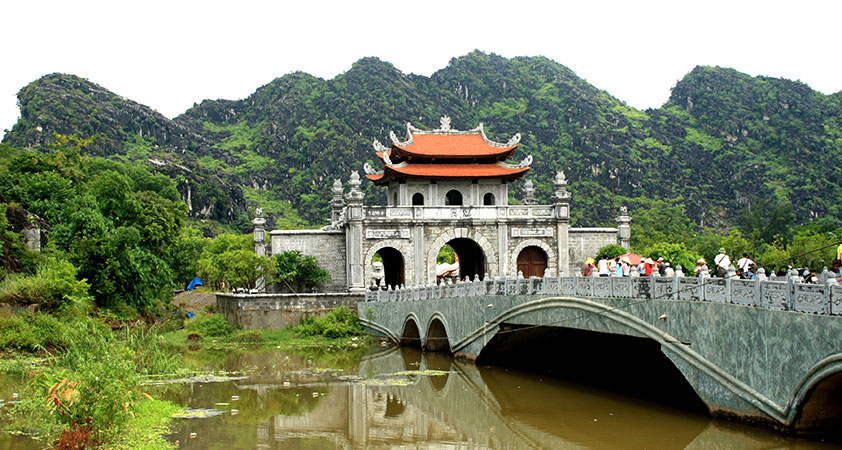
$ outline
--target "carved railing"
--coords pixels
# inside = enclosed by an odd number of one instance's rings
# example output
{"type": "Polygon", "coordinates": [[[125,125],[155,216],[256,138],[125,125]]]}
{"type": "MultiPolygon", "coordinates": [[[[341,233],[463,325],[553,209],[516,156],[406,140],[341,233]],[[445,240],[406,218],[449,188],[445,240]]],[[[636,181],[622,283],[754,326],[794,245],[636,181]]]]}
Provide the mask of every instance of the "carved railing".
{"type": "Polygon", "coordinates": [[[835,284],[835,275],[831,273],[824,284],[805,284],[788,277],[786,281],[744,280],[736,278],[698,278],[642,276],[638,277],[568,277],[520,278],[516,279],[487,277],[481,280],[413,287],[390,287],[386,289],[372,289],[366,292],[366,301],[373,302],[413,301],[448,298],[503,295],[512,296],[543,296],[566,295],[598,298],[602,297],[714,302],[827,315],[842,315],[842,285],[835,284]]]}

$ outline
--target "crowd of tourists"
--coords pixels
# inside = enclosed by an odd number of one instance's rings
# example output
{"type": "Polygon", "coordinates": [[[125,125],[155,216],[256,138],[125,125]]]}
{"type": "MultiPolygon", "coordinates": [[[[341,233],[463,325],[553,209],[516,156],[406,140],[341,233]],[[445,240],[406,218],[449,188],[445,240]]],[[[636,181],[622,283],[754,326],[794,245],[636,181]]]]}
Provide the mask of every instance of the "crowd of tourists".
{"type": "MultiPolygon", "coordinates": [[[[607,277],[611,276],[626,277],[637,275],[642,276],[658,276],[665,277],[684,276],[683,268],[679,265],[673,267],[670,261],[666,261],[663,257],[652,258],[634,256],[641,260],[637,265],[633,264],[630,254],[609,258],[604,256],[598,261],[589,257],[582,271],[582,276],[594,276],[607,277]]],[[[709,267],[705,259],[701,258],[696,261],[696,266],[693,271],[696,276],[725,278],[729,276],[749,280],[753,280],[759,277],[766,279],[765,271],[744,252],[734,265],[725,248],[720,248],[713,260],[713,268],[709,267]]],[[[819,283],[819,276],[807,268],[794,268],[790,266],[780,275],[798,278],[797,281],[805,283],[819,283]]],[[[842,243],[837,248],[837,257],[832,264],[832,269],[838,273],[842,267],[842,243]]],[[[836,281],[842,282],[842,277],[836,281]]]]}

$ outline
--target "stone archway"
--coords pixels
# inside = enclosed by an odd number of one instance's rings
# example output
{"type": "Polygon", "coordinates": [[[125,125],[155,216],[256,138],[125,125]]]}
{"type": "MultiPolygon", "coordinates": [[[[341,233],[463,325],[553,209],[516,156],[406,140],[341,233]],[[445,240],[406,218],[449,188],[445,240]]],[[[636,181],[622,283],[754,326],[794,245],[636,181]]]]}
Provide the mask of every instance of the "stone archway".
{"type": "MultiPolygon", "coordinates": [[[[413,275],[412,264],[406,264],[406,261],[412,261],[412,254],[407,248],[406,241],[391,239],[374,243],[367,251],[363,260],[364,274],[364,282],[366,286],[371,285],[374,274],[371,263],[372,259],[376,253],[380,253],[383,258],[382,250],[387,249],[392,250],[384,250],[392,256],[399,256],[402,274],[398,278],[402,285],[407,280],[414,280],[413,275]]],[[[386,268],[386,260],[384,257],[384,271],[386,268]]]]}
{"type": "Polygon", "coordinates": [[[513,277],[517,275],[517,259],[521,252],[526,248],[532,246],[540,248],[546,254],[547,262],[547,268],[549,268],[551,273],[555,274],[555,269],[557,269],[556,261],[557,261],[555,253],[550,245],[538,239],[528,239],[521,242],[516,245],[511,253],[509,266],[513,272],[508,275],[513,277]]]}
{"type": "MultiPolygon", "coordinates": [[[[458,228],[454,229],[449,229],[441,233],[437,238],[433,240],[427,250],[427,283],[432,284],[436,283],[436,259],[439,251],[445,244],[456,239],[463,238],[473,241],[481,250],[485,259],[485,272],[492,276],[498,273],[498,254],[495,248],[488,239],[480,233],[472,229],[466,228],[458,228]]],[[[481,278],[485,274],[480,274],[481,278]]]]}

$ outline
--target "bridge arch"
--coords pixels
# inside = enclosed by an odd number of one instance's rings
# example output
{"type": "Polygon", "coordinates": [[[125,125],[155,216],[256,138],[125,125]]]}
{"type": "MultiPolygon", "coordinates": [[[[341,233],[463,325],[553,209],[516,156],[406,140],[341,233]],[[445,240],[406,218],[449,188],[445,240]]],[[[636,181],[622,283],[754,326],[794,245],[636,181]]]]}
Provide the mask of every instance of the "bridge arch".
{"type": "Polygon", "coordinates": [[[842,422],[842,354],[836,354],[826,358],[811,368],[801,382],[789,407],[790,411],[789,418],[793,427],[797,430],[823,431],[839,433],[842,422]]]}
{"type": "MultiPolygon", "coordinates": [[[[706,387],[692,383],[697,377],[692,371],[699,372],[716,381],[718,385],[715,389],[724,390],[740,398],[777,422],[788,425],[792,424],[792,419],[787,414],[793,414],[792,408],[785,408],[758,392],[749,385],[709,361],[690,347],[683,344],[680,340],[651,324],[621,309],[614,308],[602,303],[578,297],[548,297],[519,304],[501,313],[473,332],[453,343],[450,351],[478,354],[484,344],[483,336],[496,334],[500,324],[531,313],[543,312],[549,309],[571,310],[570,325],[574,324],[578,316],[584,317],[596,315],[606,318],[628,331],[630,335],[652,339],[661,344],[662,351],[677,367],[696,390],[706,387]],[[580,312],[586,312],[588,316],[582,316],[580,312]]],[[[616,333],[617,329],[594,329],[591,322],[589,329],[593,331],[612,332],[616,333]]],[[[699,392],[699,396],[704,400],[705,394],[699,392]]]]}
{"type": "Polygon", "coordinates": [[[418,319],[413,312],[404,321],[403,329],[400,340],[400,344],[403,346],[422,348],[422,338],[418,324],[418,319]]]}
{"type": "Polygon", "coordinates": [[[424,350],[431,352],[442,352],[451,353],[451,347],[447,330],[446,320],[441,314],[437,312],[430,319],[427,326],[427,333],[426,331],[424,350]]]}
{"type": "Polygon", "coordinates": [[[553,262],[557,261],[555,253],[550,245],[538,239],[528,239],[518,243],[510,254],[511,258],[509,266],[513,272],[509,276],[513,277],[517,275],[517,261],[518,257],[523,250],[531,246],[540,248],[546,254],[547,260],[547,267],[552,271],[556,264],[553,262]]]}
{"type": "MultiPolygon", "coordinates": [[[[482,252],[485,260],[485,271],[493,276],[494,274],[498,273],[498,259],[496,249],[487,238],[480,233],[472,229],[461,227],[463,228],[447,229],[434,239],[428,248],[427,259],[427,283],[432,284],[436,282],[436,260],[439,250],[446,244],[457,239],[466,239],[471,241],[477,245],[482,252]]],[[[481,272],[480,277],[485,275],[481,272]]]]}
{"type": "Polygon", "coordinates": [[[412,261],[412,253],[407,247],[406,243],[399,240],[388,239],[374,244],[367,250],[364,260],[365,285],[371,285],[374,273],[371,262],[375,254],[380,253],[384,261],[384,271],[387,276],[386,284],[390,286],[388,276],[390,271],[394,272],[399,271],[399,273],[393,276],[398,278],[401,284],[405,284],[406,280],[413,280],[412,264],[406,264],[405,261],[412,261]],[[393,264],[398,263],[400,267],[390,266],[387,262],[387,257],[393,264]],[[384,250],[388,254],[385,258],[383,254],[384,250]]]}

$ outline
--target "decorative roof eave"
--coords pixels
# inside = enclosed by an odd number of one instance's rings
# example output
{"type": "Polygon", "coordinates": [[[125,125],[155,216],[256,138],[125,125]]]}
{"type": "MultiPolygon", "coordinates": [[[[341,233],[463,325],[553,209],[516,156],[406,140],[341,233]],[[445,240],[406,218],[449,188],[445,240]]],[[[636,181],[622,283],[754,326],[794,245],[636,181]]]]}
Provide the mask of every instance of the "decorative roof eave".
{"type": "Polygon", "coordinates": [[[381,175],[381,177],[384,173],[384,171],[378,171],[368,163],[364,163],[364,170],[367,176],[370,175],[381,175]]]}
{"type": "Polygon", "coordinates": [[[516,164],[510,164],[502,161],[495,163],[499,166],[509,169],[513,169],[530,168],[533,159],[532,155],[527,155],[520,163],[516,164]]]}

